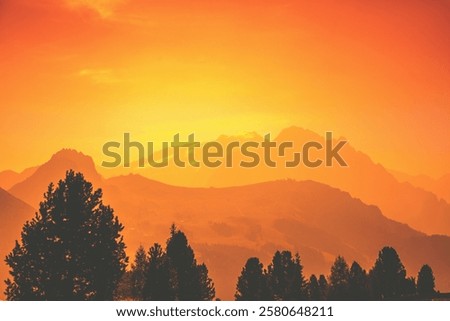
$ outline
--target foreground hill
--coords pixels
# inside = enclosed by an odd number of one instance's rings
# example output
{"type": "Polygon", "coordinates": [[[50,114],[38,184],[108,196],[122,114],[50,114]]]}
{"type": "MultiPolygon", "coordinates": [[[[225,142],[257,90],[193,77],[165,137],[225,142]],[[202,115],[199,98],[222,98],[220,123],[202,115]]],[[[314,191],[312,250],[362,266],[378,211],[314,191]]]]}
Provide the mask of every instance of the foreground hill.
{"type": "MultiPolygon", "coordinates": [[[[227,299],[232,298],[236,279],[247,257],[258,256],[267,264],[276,249],[288,249],[300,252],[307,273],[328,273],[333,259],[338,255],[344,255],[348,261],[356,260],[367,268],[371,267],[379,249],[386,245],[394,246],[399,252],[410,274],[415,276],[423,263],[431,264],[436,273],[438,289],[450,290],[450,238],[445,236],[428,236],[409,227],[385,217],[377,207],[369,206],[345,192],[317,182],[284,180],[224,188],[196,188],[178,187],[156,182],[138,175],[133,175],[104,179],[98,174],[90,157],[71,150],[64,150],[59,152],[26,179],[11,188],[10,192],[37,208],[49,183],[63,178],[66,170],[71,169],[83,172],[88,180],[93,182],[95,188],[102,187],[104,191],[104,201],[113,207],[126,227],[124,231],[129,256],[133,257],[135,249],[141,244],[147,247],[154,242],[164,243],[168,235],[168,228],[174,221],[185,231],[193,244],[199,259],[207,264],[216,283],[219,297],[227,299]]],[[[8,218],[3,228],[8,232],[1,237],[7,251],[11,250],[14,239],[18,239],[20,227],[26,219],[25,214],[17,215],[12,211],[6,210],[1,214],[19,218],[15,221],[8,218]]],[[[416,205],[420,203],[412,194],[394,193],[399,183],[392,179],[394,190],[378,189],[378,194],[406,203],[410,196],[410,202],[416,205]]],[[[249,173],[234,171],[235,175],[229,178],[237,181],[249,173]]],[[[383,176],[384,169],[378,165],[379,172],[371,174],[372,179],[383,176]]],[[[330,181],[340,181],[330,174],[330,181]]],[[[431,217],[437,218],[435,213],[429,211],[431,217]]],[[[215,174],[220,179],[219,170],[215,174]]],[[[318,174],[317,178],[326,179],[318,174]]]]}
{"type": "Polygon", "coordinates": [[[174,221],[186,232],[201,259],[206,262],[215,281],[219,298],[232,299],[235,281],[248,256],[259,256],[266,264],[276,249],[288,249],[300,252],[306,273],[328,273],[332,262],[337,255],[342,255],[349,261],[356,260],[366,268],[371,268],[381,246],[390,245],[397,249],[410,275],[415,276],[422,264],[429,263],[434,269],[438,287],[442,290],[450,290],[450,238],[445,236],[428,236],[385,217],[377,207],[367,205],[347,193],[313,181],[277,181],[230,188],[187,188],[170,186],[135,175],[130,175],[108,179],[104,185],[104,200],[112,205],[126,227],[125,240],[131,254],[141,243],[147,247],[154,242],[163,242],[167,238],[169,225],[174,221]]]}

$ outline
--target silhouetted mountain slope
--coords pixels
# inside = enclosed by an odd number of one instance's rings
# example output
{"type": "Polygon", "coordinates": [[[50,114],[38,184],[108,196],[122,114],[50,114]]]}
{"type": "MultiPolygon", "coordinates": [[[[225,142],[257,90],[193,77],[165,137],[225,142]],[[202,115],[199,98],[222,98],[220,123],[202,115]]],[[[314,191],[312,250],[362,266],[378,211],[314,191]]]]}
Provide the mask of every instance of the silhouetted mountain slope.
{"type": "Polygon", "coordinates": [[[237,187],[219,188],[190,188],[170,186],[135,175],[107,179],[104,186],[105,201],[113,206],[126,227],[124,234],[129,250],[133,251],[141,244],[148,246],[156,241],[163,242],[167,234],[167,227],[175,221],[188,235],[202,259],[207,263],[215,282],[219,297],[231,298],[237,277],[248,255],[258,256],[267,263],[275,249],[299,250],[307,273],[327,273],[336,255],[344,255],[348,261],[356,260],[366,268],[371,268],[380,248],[389,244],[397,249],[410,274],[415,276],[422,263],[429,263],[435,271],[438,287],[443,290],[450,290],[450,238],[443,236],[427,236],[404,225],[384,217],[377,207],[367,205],[343,191],[312,181],[276,181],[237,187]]]}
{"type": "MultiPolygon", "coordinates": [[[[272,159],[277,162],[277,167],[271,168],[262,163],[256,168],[245,168],[238,166],[240,161],[249,159],[238,152],[233,152],[234,166],[230,168],[223,166],[215,168],[208,168],[204,166],[198,168],[188,167],[184,168],[176,167],[172,165],[164,168],[146,168],[136,171],[141,175],[174,185],[204,187],[214,186],[219,187],[236,186],[289,178],[300,180],[314,180],[347,191],[353,196],[359,198],[365,203],[377,205],[386,216],[400,222],[406,223],[416,229],[429,234],[441,234],[450,235],[450,204],[440,199],[433,193],[407,183],[401,183],[380,164],[376,164],[365,154],[354,149],[349,142],[341,150],[340,154],[347,163],[349,167],[342,167],[335,163],[330,168],[323,165],[316,168],[308,168],[301,164],[293,168],[284,167],[285,161],[293,159],[292,150],[287,150],[285,158],[272,154],[272,159]]],[[[296,127],[290,127],[280,132],[278,136],[271,139],[277,142],[279,147],[282,142],[293,142],[297,152],[301,152],[301,147],[305,142],[319,142],[325,147],[325,138],[311,131],[296,127]]],[[[221,136],[218,140],[223,146],[232,141],[238,141],[242,143],[246,141],[253,141],[262,142],[261,137],[254,134],[250,136],[234,137],[221,136]]],[[[310,159],[314,160],[320,157],[324,160],[324,149],[320,151],[311,150],[310,159]]],[[[263,148],[254,149],[262,160],[264,153],[263,148]]],[[[201,152],[196,157],[201,160],[201,152]]]]}
{"type": "Polygon", "coordinates": [[[45,193],[50,182],[57,183],[60,179],[64,178],[65,172],[70,169],[84,173],[86,179],[97,186],[101,183],[102,178],[97,172],[92,158],[74,150],[67,149],[63,149],[52,156],[50,160],[44,164],[38,167],[34,173],[22,182],[16,184],[8,190],[9,192],[15,196],[25,201],[32,206],[38,207],[41,200],[42,202],[44,191],[45,193]]]}
{"type": "Polygon", "coordinates": [[[396,171],[390,170],[390,171],[396,178],[400,182],[407,182],[414,186],[427,190],[434,193],[437,197],[444,199],[448,203],[450,203],[450,174],[443,175],[443,176],[437,179],[434,179],[425,175],[415,175],[417,176],[410,175],[396,171]]]}
{"type": "MultiPolygon", "coordinates": [[[[171,223],[176,222],[188,235],[199,255],[199,260],[206,262],[216,283],[219,298],[232,298],[236,279],[248,256],[258,256],[267,264],[276,249],[299,250],[307,273],[327,273],[336,255],[344,255],[348,261],[357,260],[367,269],[371,266],[380,248],[386,245],[394,246],[399,252],[410,274],[415,276],[422,263],[430,263],[436,274],[438,287],[442,290],[450,290],[450,238],[443,236],[428,236],[385,217],[377,207],[367,205],[343,191],[314,181],[274,181],[235,187],[212,188],[171,186],[137,175],[121,176],[105,180],[97,173],[92,158],[71,150],[64,150],[54,155],[48,162],[38,168],[34,174],[11,188],[12,193],[37,207],[50,181],[56,182],[63,177],[67,169],[82,171],[88,180],[94,182],[94,188],[102,187],[104,191],[104,201],[113,207],[125,226],[125,240],[128,246],[128,255],[132,257],[137,247],[142,244],[148,247],[155,242],[164,243],[171,223]]],[[[424,192],[407,184],[400,184],[380,166],[375,166],[365,154],[351,152],[353,166],[328,172],[328,168],[306,175],[305,168],[271,170],[263,167],[248,175],[245,169],[232,168],[231,172],[211,169],[207,177],[208,182],[216,178],[220,183],[211,185],[227,184],[233,181],[257,180],[280,175],[284,177],[294,176],[313,176],[317,179],[354,189],[354,193],[376,198],[377,190],[380,202],[395,209],[397,200],[403,207],[424,209],[436,207],[433,194],[424,192]],[[424,195],[428,195],[428,202],[423,200],[424,195]]],[[[9,244],[19,237],[19,229],[3,240],[9,244]]],[[[404,220],[423,219],[414,210],[412,215],[404,220]]],[[[430,220],[438,218],[436,212],[431,212],[430,220]]],[[[7,251],[11,250],[13,246],[7,245],[7,251]]],[[[202,176],[201,168],[197,175],[202,176]]]]}

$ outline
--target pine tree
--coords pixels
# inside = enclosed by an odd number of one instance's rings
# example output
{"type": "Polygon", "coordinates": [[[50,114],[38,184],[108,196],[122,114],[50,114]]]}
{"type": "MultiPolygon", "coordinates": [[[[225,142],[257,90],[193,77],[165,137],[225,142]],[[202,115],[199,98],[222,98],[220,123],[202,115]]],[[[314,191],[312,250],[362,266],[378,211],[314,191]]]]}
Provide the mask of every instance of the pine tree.
{"type": "Polygon", "coordinates": [[[114,296],[114,300],[125,301],[135,299],[135,296],[134,298],[132,292],[131,271],[126,271],[122,276],[118,283],[114,296]]]}
{"type": "Polygon", "coordinates": [[[423,265],[420,270],[418,274],[417,285],[417,291],[420,297],[429,299],[433,297],[436,293],[435,288],[435,280],[433,272],[430,266],[428,265],[423,265]]]}
{"type": "Polygon", "coordinates": [[[21,243],[17,242],[13,250],[6,258],[7,265],[11,268],[10,273],[13,279],[7,281],[6,295],[8,300],[112,300],[117,284],[125,270],[127,262],[123,240],[121,234],[123,227],[109,206],[102,205],[102,190],[93,191],[92,184],[86,181],[81,173],[68,171],[64,180],[60,180],[56,188],[51,183],[41,203],[39,211],[31,221],[25,223],[21,236],[21,243]]]}
{"type": "Polygon", "coordinates": [[[167,241],[167,245],[165,253],[159,244],[155,244],[149,251],[149,261],[143,293],[144,300],[212,300],[215,296],[215,289],[214,284],[208,274],[208,270],[205,264],[197,264],[193,250],[189,244],[185,234],[172,225],[170,237],[167,241]]]}
{"type": "Polygon", "coordinates": [[[147,266],[145,274],[145,282],[142,293],[143,300],[164,301],[176,300],[176,293],[174,283],[174,274],[168,258],[159,244],[155,243],[149,250],[147,266]]]}
{"type": "Polygon", "coordinates": [[[326,278],[322,273],[319,277],[319,278],[318,282],[322,300],[326,300],[328,297],[329,288],[328,283],[326,278]]]}
{"type": "Polygon", "coordinates": [[[143,295],[142,291],[145,283],[145,278],[146,270],[148,267],[148,258],[144,248],[140,246],[137,251],[135,255],[135,259],[134,264],[132,264],[130,276],[131,288],[131,293],[133,298],[138,299],[142,299],[143,295]]]}
{"type": "Polygon", "coordinates": [[[176,279],[175,284],[177,296],[177,300],[200,300],[200,287],[198,279],[197,265],[193,250],[190,246],[184,233],[180,231],[173,225],[171,228],[171,236],[167,242],[167,255],[170,260],[171,267],[175,270],[176,279]]]}
{"type": "Polygon", "coordinates": [[[407,277],[404,284],[404,296],[407,297],[414,298],[417,294],[417,292],[416,281],[414,277],[407,277]]]}
{"type": "Polygon", "coordinates": [[[274,256],[272,262],[268,268],[268,274],[269,286],[275,300],[302,300],[306,299],[305,282],[303,275],[303,267],[300,262],[300,258],[297,253],[294,258],[289,250],[281,252],[277,251],[274,256]]]}
{"type": "Polygon", "coordinates": [[[254,257],[248,259],[238,279],[235,296],[235,300],[250,301],[255,301],[268,300],[272,299],[269,290],[267,282],[267,277],[262,264],[258,258],[254,257]]]}
{"type": "Polygon", "coordinates": [[[308,299],[314,301],[324,300],[323,299],[322,294],[317,277],[313,274],[312,274],[309,279],[307,286],[308,292],[308,299]]]}
{"type": "Polygon", "coordinates": [[[214,284],[212,280],[209,276],[208,274],[208,270],[205,264],[201,264],[197,266],[198,278],[198,279],[200,286],[200,299],[206,301],[210,301],[214,299],[215,295],[215,288],[214,284]]]}
{"type": "Polygon", "coordinates": [[[368,281],[368,277],[366,272],[357,262],[353,262],[349,274],[349,300],[370,300],[370,294],[368,281]]]}
{"type": "Polygon", "coordinates": [[[372,291],[372,294],[375,299],[390,300],[399,298],[405,294],[406,275],[406,271],[395,249],[391,247],[384,247],[380,252],[374,266],[369,274],[372,291]]]}
{"type": "Polygon", "coordinates": [[[329,279],[330,280],[329,285],[329,298],[332,300],[347,300],[349,296],[349,270],[348,265],[343,257],[338,256],[335,261],[331,269],[331,273],[329,279]]]}

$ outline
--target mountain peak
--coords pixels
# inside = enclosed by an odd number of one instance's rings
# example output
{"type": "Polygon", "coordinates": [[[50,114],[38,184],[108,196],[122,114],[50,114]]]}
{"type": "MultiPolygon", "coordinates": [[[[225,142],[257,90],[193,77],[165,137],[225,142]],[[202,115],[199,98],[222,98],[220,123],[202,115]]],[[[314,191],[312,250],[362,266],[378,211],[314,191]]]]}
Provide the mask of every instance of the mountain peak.
{"type": "Polygon", "coordinates": [[[288,127],[281,130],[277,137],[277,139],[291,139],[296,138],[300,139],[309,138],[307,139],[323,140],[323,137],[322,137],[318,134],[317,133],[299,126],[290,126],[292,127],[288,127]]]}
{"type": "Polygon", "coordinates": [[[253,130],[252,132],[244,132],[240,134],[236,135],[230,135],[232,136],[226,135],[220,135],[217,139],[218,142],[224,142],[237,141],[241,142],[252,141],[260,141],[262,140],[262,136],[253,130]]]}
{"type": "Polygon", "coordinates": [[[52,155],[50,161],[54,160],[63,159],[91,159],[91,157],[84,154],[74,149],[66,148],[64,148],[52,155]]]}
{"type": "Polygon", "coordinates": [[[91,156],[86,155],[74,149],[64,148],[52,155],[49,161],[40,167],[55,167],[59,168],[64,167],[66,170],[71,169],[85,173],[95,173],[97,177],[97,175],[94,162],[91,156]]]}
{"type": "Polygon", "coordinates": [[[84,154],[73,149],[62,149],[56,153],[45,163],[37,168],[33,174],[23,181],[12,186],[9,190],[10,193],[32,205],[38,204],[42,199],[42,195],[50,182],[56,184],[60,179],[64,179],[65,174],[68,170],[72,170],[76,172],[81,172],[87,180],[93,184],[95,188],[101,185],[102,178],[97,171],[93,160],[91,157],[84,154]]]}

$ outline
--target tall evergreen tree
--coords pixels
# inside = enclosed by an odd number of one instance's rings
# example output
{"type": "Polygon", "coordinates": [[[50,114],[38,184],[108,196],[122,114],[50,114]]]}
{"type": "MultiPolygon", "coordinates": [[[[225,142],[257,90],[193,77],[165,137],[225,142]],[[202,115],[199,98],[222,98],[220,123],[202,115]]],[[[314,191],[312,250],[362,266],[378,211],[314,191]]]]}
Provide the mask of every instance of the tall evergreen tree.
{"type": "Polygon", "coordinates": [[[328,283],[326,278],[322,273],[319,277],[319,278],[318,282],[322,300],[326,300],[328,297],[329,288],[328,283]]]}
{"type": "Polygon", "coordinates": [[[135,255],[135,259],[134,264],[132,264],[130,275],[131,289],[131,293],[133,298],[138,299],[142,299],[143,295],[142,291],[145,283],[145,277],[146,271],[148,264],[148,258],[144,248],[140,246],[137,251],[135,255]]]}
{"type": "Polygon", "coordinates": [[[200,285],[198,281],[198,276],[197,265],[193,250],[189,244],[184,233],[180,231],[173,225],[171,228],[171,235],[167,242],[167,248],[166,252],[170,262],[171,266],[175,271],[176,279],[174,283],[176,288],[177,300],[200,300],[201,294],[200,285]]]}
{"type": "Polygon", "coordinates": [[[197,266],[198,277],[198,281],[200,285],[200,299],[206,301],[210,301],[214,299],[215,297],[215,288],[214,284],[212,280],[209,276],[208,274],[208,270],[205,264],[201,264],[197,266]]]}
{"type": "Polygon", "coordinates": [[[308,295],[308,299],[314,301],[324,300],[324,298],[322,295],[322,291],[321,291],[317,277],[313,274],[312,274],[309,279],[308,283],[307,284],[308,295]]]}
{"type": "Polygon", "coordinates": [[[259,260],[258,258],[254,257],[248,259],[238,279],[235,297],[236,300],[251,301],[272,300],[268,286],[266,273],[263,268],[263,264],[259,260]]]}
{"type": "Polygon", "coordinates": [[[147,266],[145,273],[145,282],[142,293],[143,300],[164,301],[176,300],[176,292],[174,284],[174,274],[168,258],[159,244],[155,243],[149,250],[147,266]]]}
{"type": "Polygon", "coordinates": [[[379,255],[369,275],[371,284],[372,292],[375,299],[390,300],[399,298],[405,294],[406,276],[406,271],[395,249],[391,247],[384,247],[379,253],[379,255]]]}
{"type": "Polygon", "coordinates": [[[268,268],[268,274],[269,286],[275,300],[302,300],[306,299],[305,282],[303,275],[303,267],[300,262],[300,258],[297,253],[294,258],[289,250],[281,252],[277,251],[274,256],[272,262],[268,268]]]}
{"type": "Polygon", "coordinates": [[[349,300],[370,300],[370,293],[369,288],[368,277],[366,272],[357,262],[353,262],[350,269],[349,274],[349,300]]]}
{"type": "Polygon", "coordinates": [[[193,250],[189,244],[185,234],[172,225],[170,237],[167,241],[167,245],[165,253],[160,244],[155,244],[149,251],[148,267],[146,272],[145,283],[143,291],[143,298],[147,300],[212,300],[215,296],[215,289],[214,284],[209,276],[207,267],[203,264],[198,265],[193,250]]]}
{"type": "Polygon", "coordinates": [[[81,173],[68,170],[64,180],[60,180],[56,188],[51,183],[40,205],[39,211],[31,221],[25,223],[21,235],[21,243],[17,242],[13,250],[6,258],[7,265],[11,268],[10,273],[13,280],[7,280],[6,296],[8,300],[112,300],[117,284],[125,270],[127,262],[124,243],[121,234],[123,227],[111,208],[102,204],[102,190],[93,191],[92,184],[86,181],[81,173]]]}
{"type": "Polygon", "coordinates": [[[129,300],[134,299],[132,292],[131,281],[131,271],[126,271],[122,276],[118,283],[115,291],[113,300],[123,301],[124,300],[129,300]]]}
{"type": "Polygon", "coordinates": [[[417,296],[417,292],[416,281],[414,277],[407,277],[404,284],[404,296],[412,298],[417,296]]]}
{"type": "Polygon", "coordinates": [[[347,300],[349,296],[349,269],[348,265],[345,260],[342,256],[338,256],[335,261],[331,268],[331,273],[329,279],[329,298],[332,300],[347,300]]]}
{"type": "Polygon", "coordinates": [[[436,293],[435,288],[435,280],[433,272],[430,266],[428,265],[423,265],[420,270],[418,274],[417,285],[417,291],[420,297],[425,298],[432,298],[435,294],[436,293]]]}

